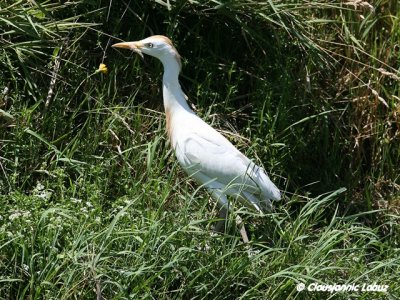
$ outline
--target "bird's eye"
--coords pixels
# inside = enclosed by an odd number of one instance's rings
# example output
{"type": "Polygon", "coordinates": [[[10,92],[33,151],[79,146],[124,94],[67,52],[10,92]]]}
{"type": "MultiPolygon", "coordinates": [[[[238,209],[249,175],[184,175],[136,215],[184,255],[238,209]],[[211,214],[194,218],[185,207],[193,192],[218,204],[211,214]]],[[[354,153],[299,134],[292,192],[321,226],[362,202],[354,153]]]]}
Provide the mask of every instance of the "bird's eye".
{"type": "Polygon", "coordinates": [[[146,47],[151,48],[155,47],[154,46],[153,43],[148,43],[147,42],[146,47]]]}

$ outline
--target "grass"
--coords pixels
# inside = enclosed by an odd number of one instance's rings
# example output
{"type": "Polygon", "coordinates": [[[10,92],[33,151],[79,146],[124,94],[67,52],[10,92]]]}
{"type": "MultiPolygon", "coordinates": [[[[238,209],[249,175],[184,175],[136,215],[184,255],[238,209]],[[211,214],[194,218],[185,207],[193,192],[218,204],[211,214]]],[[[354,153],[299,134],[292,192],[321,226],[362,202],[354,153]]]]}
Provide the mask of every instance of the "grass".
{"type": "Polygon", "coordinates": [[[3,31],[0,40],[0,212],[0,299],[233,299],[321,299],[395,299],[400,297],[397,285],[400,268],[399,253],[399,98],[400,29],[398,5],[395,1],[377,1],[372,9],[369,2],[270,2],[160,1],[125,2],[80,0],[74,2],[54,3],[50,1],[3,1],[0,5],[0,24],[3,31]],[[184,60],[182,85],[197,113],[220,130],[246,154],[265,166],[286,197],[270,214],[260,216],[237,206],[225,235],[214,235],[210,229],[216,220],[215,208],[206,192],[187,178],[178,165],[165,137],[160,85],[162,69],[157,61],[110,49],[109,45],[119,39],[136,40],[154,33],[167,34],[173,39],[184,60]],[[297,283],[389,285],[388,292],[297,292],[297,283]],[[252,239],[249,245],[242,244],[234,222],[237,213],[245,220],[252,239]],[[109,74],[96,71],[101,62],[107,63],[109,74]]]}

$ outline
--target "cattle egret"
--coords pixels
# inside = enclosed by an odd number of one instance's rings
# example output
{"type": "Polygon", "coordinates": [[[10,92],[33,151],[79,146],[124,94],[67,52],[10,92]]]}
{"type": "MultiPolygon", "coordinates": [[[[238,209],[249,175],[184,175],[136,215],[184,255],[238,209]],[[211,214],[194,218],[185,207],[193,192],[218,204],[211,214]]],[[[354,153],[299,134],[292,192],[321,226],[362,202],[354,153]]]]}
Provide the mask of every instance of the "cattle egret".
{"type": "MultiPolygon", "coordinates": [[[[166,130],[171,144],[175,152],[178,161],[187,174],[209,190],[212,196],[217,200],[220,207],[220,216],[225,219],[229,206],[227,196],[234,196],[260,213],[271,208],[271,200],[280,200],[281,196],[278,188],[272,183],[264,169],[255,164],[237,149],[221,134],[197,116],[187,103],[187,98],[180,86],[178,78],[182,67],[180,56],[170,39],[164,36],[157,35],[138,41],[117,43],[111,47],[129,49],[141,55],[146,54],[158,58],[162,63],[164,68],[163,81],[163,99],[166,117],[166,130]]],[[[244,241],[248,240],[243,226],[241,232],[244,241]]]]}

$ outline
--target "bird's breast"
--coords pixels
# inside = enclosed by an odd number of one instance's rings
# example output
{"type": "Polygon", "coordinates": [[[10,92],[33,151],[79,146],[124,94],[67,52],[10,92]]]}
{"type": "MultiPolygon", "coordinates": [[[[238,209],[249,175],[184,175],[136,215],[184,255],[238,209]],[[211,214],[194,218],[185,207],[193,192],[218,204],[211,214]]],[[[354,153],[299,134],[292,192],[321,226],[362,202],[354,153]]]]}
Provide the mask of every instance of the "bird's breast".
{"type": "Polygon", "coordinates": [[[174,148],[173,137],[172,139],[173,129],[172,118],[172,114],[170,109],[166,109],[165,111],[166,117],[166,130],[168,137],[169,140],[173,148],[174,148]]]}
{"type": "Polygon", "coordinates": [[[193,132],[194,128],[196,124],[196,116],[182,109],[176,109],[167,107],[165,108],[166,122],[166,130],[168,138],[171,144],[173,149],[176,150],[176,145],[181,140],[186,138],[187,133],[193,132]]]}

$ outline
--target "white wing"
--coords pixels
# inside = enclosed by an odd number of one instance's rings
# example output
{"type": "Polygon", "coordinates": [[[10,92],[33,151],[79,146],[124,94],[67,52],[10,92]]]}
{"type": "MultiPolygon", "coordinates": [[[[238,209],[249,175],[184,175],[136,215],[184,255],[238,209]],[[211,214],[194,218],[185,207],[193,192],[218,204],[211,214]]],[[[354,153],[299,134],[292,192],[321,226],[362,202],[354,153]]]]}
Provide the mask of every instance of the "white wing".
{"type": "Polygon", "coordinates": [[[186,132],[179,140],[175,149],[178,160],[189,175],[193,177],[201,183],[212,189],[213,188],[223,189],[226,194],[243,194],[248,200],[252,202],[245,194],[257,195],[262,200],[280,200],[280,193],[278,189],[270,180],[263,169],[256,165],[239,151],[224,137],[210,126],[201,120],[196,118],[196,123],[200,120],[202,124],[197,124],[195,131],[186,132]]]}

